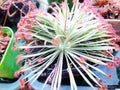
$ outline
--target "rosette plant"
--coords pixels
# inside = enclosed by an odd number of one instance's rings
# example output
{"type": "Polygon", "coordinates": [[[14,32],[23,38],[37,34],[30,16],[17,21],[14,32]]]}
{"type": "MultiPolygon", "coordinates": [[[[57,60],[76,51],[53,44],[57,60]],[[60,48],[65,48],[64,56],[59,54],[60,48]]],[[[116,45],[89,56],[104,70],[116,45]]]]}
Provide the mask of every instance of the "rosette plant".
{"type": "Polygon", "coordinates": [[[104,84],[100,82],[101,80],[91,69],[95,70],[109,78],[113,78],[111,74],[107,74],[100,69],[101,68],[96,67],[96,65],[103,65],[104,67],[108,67],[109,69],[113,69],[120,64],[119,58],[112,55],[114,50],[119,50],[119,45],[118,47],[117,42],[120,38],[116,34],[114,30],[111,25],[106,22],[100,15],[95,12],[97,11],[91,8],[93,7],[88,6],[89,1],[87,0],[80,4],[78,0],[73,0],[73,5],[71,9],[69,9],[68,5],[67,0],[63,1],[59,6],[56,2],[53,2],[51,6],[48,7],[52,9],[52,13],[50,13],[40,10],[35,10],[31,12],[28,13],[25,17],[21,18],[20,22],[18,24],[18,29],[15,35],[16,37],[16,44],[22,41],[23,42],[25,42],[21,45],[16,46],[16,48],[17,48],[27,53],[24,55],[21,54],[17,56],[17,64],[22,64],[20,70],[18,70],[15,74],[16,78],[17,77],[24,73],[26,76],[22,79],[20,81],[22,89],[27,83],[27,82],[32,81],[32,83],[40,77],[48,68],[52,68],[52,70],[49,75],[45,81],[43,86],[41,90],[43,90],[46,84],[50,82],[51,88],[51,90],[60,90],[61,83],[62,77],[62,69],[66,69],[69,75],[71,90],[77,90],[77,86],[72,69],[73,67],[77,70],[79,74],[90,86],[94,88],[93,84],[92,84],[88,78],[88,77],[100,87],[100,90],[105,90],[108,88],[104,84]]]}

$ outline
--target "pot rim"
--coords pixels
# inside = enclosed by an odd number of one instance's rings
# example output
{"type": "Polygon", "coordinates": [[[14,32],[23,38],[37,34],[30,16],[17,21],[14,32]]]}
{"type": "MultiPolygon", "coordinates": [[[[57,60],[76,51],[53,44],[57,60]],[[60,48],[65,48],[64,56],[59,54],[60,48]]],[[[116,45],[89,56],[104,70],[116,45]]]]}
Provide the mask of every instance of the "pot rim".
{"type": "Polygon", "coordinates": [[[106,19],[104,20],[112,22],[113,21],[120,22],[120,19],[106,19]]]}

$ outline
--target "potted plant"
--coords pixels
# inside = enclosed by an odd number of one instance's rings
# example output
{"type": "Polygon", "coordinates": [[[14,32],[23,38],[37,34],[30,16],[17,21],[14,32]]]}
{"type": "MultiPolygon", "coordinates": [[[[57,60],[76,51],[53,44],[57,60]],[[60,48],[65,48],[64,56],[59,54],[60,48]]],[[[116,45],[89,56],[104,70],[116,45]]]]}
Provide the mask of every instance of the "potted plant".
{"type": "MultiPolygon", "coordinates": [[[[10,86],[10,88],[8,89],[15,89],[16,87],[20,87],[16,84],[18,83],[17,80],[19,79],[14,76],[15,71],[19,69],[20,66],[18,65],[16,65],[16,56],[21,53],[17,50],[13,50],[12,47],[13,49],[14,39],[14,33],[16,30],[17,24],[20,18],[20,15],[24,16],[28,11],[28,9],[30,9],[27,2],[25,1],[16,0],[16,1],[7,0],[4,0],[0,1],[0,18],[1,16],[0,21],[0,89],[5,90],[3,89],[7,89],[6,85],[10,86]],[[12,84],[13,86],[12,88],[11,86],[12,84]]],[[[33,8],[32,6],[31,9],[33,8]]],[[[34,6],[34,3],[33,4],[34,6]]]]}
{"type": "MultiPolygon", "coordinates": [[[[10,49],[12,48],[14,41],[14,35],[13,31],[15,31],[15,28],[13,27],[17,27],[17,22],[18,22],[20,18],[20,14],[22,16],[23,14],[23,16],[29,11],[27,10],[33,9],[33,7],[29,8],[29,6],[27,2],[25,1],[16,0],[16,1],[7,0],[3,0],[1,1],[0,2],[0,18],[1,16],[0,21],[1,36],[1,40],[2,40],[4,41],[6,45],[2,45],[2,41],[1,41],[1,59],[0,57],[1,62],[0,75],[1,73],[0,77],[3,78],[11,79],[15,78],[14,75],[15,70],[19,69],[17,67],[16,69],[16,64],[14,63],[16,59],[17,58],[14,58],[19,53],[16,51],[10,49]],[[3,64],[5,64],[10,65],[9,62],[10,58],[13,56],[13,62],[11,62],[11,67],[10,68],[7,66],[3,64]],[[8,35],[10,39],[9,40],[5,42],[4,39],[5,37],[6,39],[6,35],[8,38],[8,35]],[[14,29],[13,30],[9,28],[10,27],[14,29]],[[13,69],[13,68],[15,64],[15,69],[13,69]],[[4,26],[8,26],[8,27],[4,27],[4,26]],[[13,55],[11,57],[10,55],[11,55],[13,55]],[[9,54],[10,52],[11,54],[9,54]],[[5,68],[6,66],[6,70],[5,68]],[[3,47],[3,50],[2,49],[3,47]],[[3,51],[3,54],[2,52],[3,51]],[[9,71],[6,71],[7,70],[9,71]]],[[[30,5],[30,2],[29,3],[30,5]]],[[[34,6],[34,3],[33,4],[34,6]]]]}
{"type": "Polygon", "coordinates": [[[19,67],[20,66],[16,65],[16,58],[15,57],[19,54],[21,53],[16,50],[14,50],[16,51],[12,50],[12,48],[14,41],[14,36],[13,32],[10,28],[6,27],[0,27],[0,77],[3,78],[14,79],[15,78],[14,75],[15,71],[19,69],[19,67]]]}
{"type": "Polygon", "coordinates": [[[54,1],[50,7],[53,11],[52,13],[49,13],[42,10],[37,10],[30,12],[23,18],[22,18],[18,24],[18,29],[15,35],[16,37],[16,43],[18,42],[24,41],[25,43],[21,46],[17,46],[17,48],[25,52],[26,52],[26,56],[21,54],[17,56],[17,64],[22,64],[21,69],[16,72],[16,76],[18,76],[22,74],[22,73],[26,74],[25,78],[20,80],[21,88],[24,88],[29,81],[33,82],[43,75],[44,72],[49,71],[48,69],[51,69],[50,73],[45,81],[42,90],[48,82],[51,86],[51,90],[59,90],[61,85],[61,81],[63,77],[63,70],[67,70],[70,81],[71,90],[77,90],[77,87],[73,71],[73,67],[77,70],[79,75],[94,89],[93,85],[88,78],[88,77],[95,83],[100,87],[100,90],[105,90],[108,88],[104,84],[100,82],[102,80],[91,70],[93,69],[108,77],[108,78],[112,78],[112,76],[113,75],[104,73],[101,69],[97,68],[96,65],[102,65],[109,68],[110,69],[112,69],[119,65],[119,58],[114,56],[113,55],[113,50],[119,50],[119,46],[117,45],[117,41],[120,39],[111,26],[104,19],[94,12],[92,8],[88,6],[88,4],[87,0],[82,3],[79,3],[78,0],[73,0],[73,5],[70,11],[68,4],[66,0],[58,6],[54,1]]]}
{"type": "MultiPolygon", "coordinates": [[[[12,50],[16,48],[14,47],[13,49],[14,37],[14,32],[15,32],[17,28],[17,24],[21,18],[25,16],[27,12],[28,13],[31,10],[38,8],[40,4],[37,0],[33,2],[32,0],[21,0],[23,1],[17,0],[4,0],[0,1],[0,28],[1,34],[0,32],[1,38],[1,40],[7,37],[4,36],[10,36],[10,40],[7,42],[4,43],[7,44],[2,46],[2,40],[0,46],[1,47],[0,60],[1,61],[0,66],[0,89],[4,90],[4,89],[6,90],[7,89],[6,85],[10,86],[9,90],[10,89],[15,89],[19,87],[18,82],[18,77],[17,79],[14,75],[15,71],[19,69],[19,65],[16,65],[16,56],[21,53],[17,50],[12,50]],[[3,36],[2,36],[2,32],[3,34],[4,32],[3,36]],[[8,28],[11,27],[12,29],[8,28]],[[3,51],[2,49],[3,47],[3,51]],[[8,27],[5,27],[6,26],[8,27]]],[[[43,4],[42,6],[44,6],[43,4]]]]}

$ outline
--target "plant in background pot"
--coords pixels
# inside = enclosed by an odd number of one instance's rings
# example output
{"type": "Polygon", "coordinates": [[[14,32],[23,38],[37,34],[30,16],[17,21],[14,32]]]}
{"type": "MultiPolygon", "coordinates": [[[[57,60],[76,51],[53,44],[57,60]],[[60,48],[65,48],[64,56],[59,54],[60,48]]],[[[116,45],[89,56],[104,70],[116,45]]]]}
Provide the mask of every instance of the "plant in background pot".
{"type": "Polygon", "coordinates": [[[16,65],[16,58],[15,58],[19,53],[20,55],[20,52],[16,50],[12,50],[13,45],[14,41],[14,32],[12,31],[15,31],[17,26],[17,24],[19,20],[22,17],[20,16],[25,16],[26,13],[32,9],[36,8],[35,7],[35,3],[32,3],[30,0],[29,2],[24,0],[20,1],[21,0],[3,0],[1,1],[0,2],[0,28],[1,34],[0,32],[1,38],[0,37],[1,42],[0,47],[1,52],[0,55],[0,59],[1,63],[0,64],[0,83],[6,83],[13,82],[17,80],[14,76],[15,71],[19,69],[19,67],[20,66],[16,65]],[[5,38],[8,39],[8,35],[9,37],[10,35],[9,40],[6,41],[5,38]],[[28,6],[33,5],[30,7],[28,6]],[[12,29],[8,28],[11,27],[12,29]],[[3,27],[6,26],[8,27],[3,27]],[[33,6],[34,4],[34,8],[33,6]]]}
{"type": "Polygon", "coordinates": [[[114,56],[113,54],[113,50],[117,50],[116,51],[120,49],[118,45],[117,46],[117,42],[120,38],[115,32],[111,25],[106,22],[100,15],[95,13],[93,8],[89,6],[88,6],[89,1],[87,0],[80,4],[78,0],[73,0],[73,5],[70,11],[68,4],[66,0],[59,5],[53,1],[52,6],[48,6],[54,11],[52,13],[48,13],[42,10],[35,10],[31,12],[29,12],[26,16],[22,18],[18,24],[18,29],[15,35],[16,39],[16,44],[24,40],[24,44],[20,46],[15,46],[19,49],[25,52],[26,52],[26,56],[21,54],[17,56],[17,64],[22,64],[22,67],[15,74],[17,77],[23,73],[27,75],[24,78],[20,80],[21,88],[24,88],[29,81],[33,82],[39,78],[43,78],[41,76],[50,69],[50,72],[46,79],[42,88],[42,90],[43,90],[48,82],[51,86],[51,90],[59,90],[61,85],[62,78],[64,78],[63,74],[63,70],[66,70],[68,74],[71,90],[77,90],[77,84],[75,80],[75,74],[73,70],[73,67],[78,73],[79,77],[82,77],[86,82],[89,85],[94,89],[95,89],[91,80],[95,83],[96,83],[100,90],[106,90],[107,88],[108,87],[101,82],[100,83],[101,79],[91,70],[95,70],[109,78],[112,78],[112,76],[113,75],[104,73],[100,68],[96,67],[96,65],[103,65],[104,67],[108,67],[109,69],[113,69],[120,64],[120,60],[119,58],[114,56]]]}
{"type": "Polygon", "coordinates": [[[120,27],[119,26],[120,22],[119,18],[120,20],[120,0],[92,0],[93,4],[92,2],[92,6],[94,6],[97,10],[97,12],[101,14],[111,25],[112,23],[113,28],[116,30],[117,34],[120,34],[120,27]]]}
{"type": "Polygon", "coordinates": [[[0,25],[5,26],[7,26],[11,28],[15,31],[16,31],[17,23],[19,22],[20,18],[26,15],[29,11],[34,9],[37,8],[37,3],[36,5],[37,1],[35,2],[32,0],[5,0],[5,1],[1,3],[0,10],[0,18],[1,16],[0,21],[0,25]]]}
{"type": "Polygon", "coordinates": [[[14,41],[14,34],[12,30],[10,28],[6,27],[0,27],[0,77],[2,78],[2,82],[9,81],[7,82],[12,82],[16,80],[14,76],[15,71],[19,69],[19,67],[20,66],[16,65],[16,56],[21,53],[22,52],[20,52],[16,50],[12,50],[12,48],[14,41]]]}
{"type": "MultiPolygon", "coordinates": [[[[10,89],[14,87],[14,90],[17,86],[18,88],[17,81],[19,79],[14,76],[15,71],[19,69],[19,65],[16,65],[16,56],[21,53],[17,50],[12,50],[13,45],[14,41],[14,33],[16,30],[17,24],[21,18],[25,16],[28,12],[39,7],[39,5],[40,3],[36,0],[33,1],[33,0],[3,0],[2,1],[0,0],[0,63],[1,61],[0,66],[0,89],[4,89],[6,90],[6,83],[8,86],[14,84],[13,87],[9,88],[10,89]],[[10,39],[8,41],[8,35],[10,39]],[[12,29],[8,28],[11,27],[12,29]],[[8,83],[9,83],[11,84],[8,85],[8,83]],[[2,84],[3,88],[1,86],[2,84]],[[6,26],[8,27],[3,27],[6,26]],[[6,40],[7,38],[7,42],[6,40]],[[4,86],[3,84],[4,82],[4,86]]],[[[44,6],[43,4],[42,6],[44,6]]],[[[41,2],[42,4],[42,1],[41,2]]]]}

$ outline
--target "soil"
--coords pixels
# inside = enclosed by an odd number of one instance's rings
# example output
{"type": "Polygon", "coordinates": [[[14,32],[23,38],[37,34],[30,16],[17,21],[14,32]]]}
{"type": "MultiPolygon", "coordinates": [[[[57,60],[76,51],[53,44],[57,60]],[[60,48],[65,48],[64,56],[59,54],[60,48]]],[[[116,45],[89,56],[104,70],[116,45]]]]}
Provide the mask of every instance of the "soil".
{"type": "MultiPolygon", "coordinates": [[[[88,86],[88,85],[84,80],[81,75],[79,75],[78,71],[74,68],[72,68],[72,72],[74,73],[74,77],[77,85],[80,86],[88,86]],[[81,83],[81,81],[82,81],[82,82],[81,83]]],[[[62,74],[62,80],[61,84],[64,85],[70,85],[70,83],[69,80],[70,82],[68,71],[67,73],[67,69],[63,69],[62,74]]],[[[52,68],[48,68],[38,79],[39,82],[43,82],[44,83],[47,78],[50,74],[52,70],[52,68]]],[[[93,86],[97,85],[89,78],[88,79],[95,85],[93,86]]],[[[80,68],[83,73],[85,73],[81,68],[80,68]]],[[[51,81],[49,81],[48,84],[51,84],[51,81]]],[[[88,77],[87,74],[86,77],[88,77]]]]}

